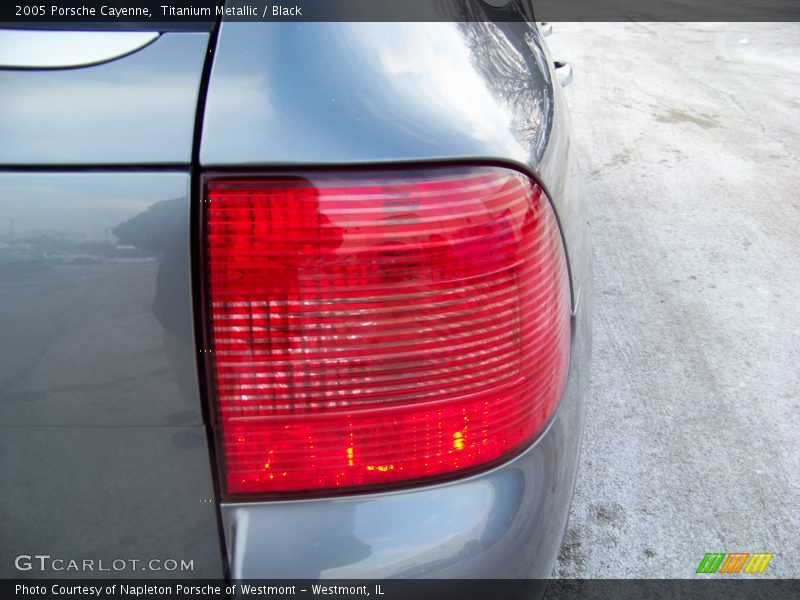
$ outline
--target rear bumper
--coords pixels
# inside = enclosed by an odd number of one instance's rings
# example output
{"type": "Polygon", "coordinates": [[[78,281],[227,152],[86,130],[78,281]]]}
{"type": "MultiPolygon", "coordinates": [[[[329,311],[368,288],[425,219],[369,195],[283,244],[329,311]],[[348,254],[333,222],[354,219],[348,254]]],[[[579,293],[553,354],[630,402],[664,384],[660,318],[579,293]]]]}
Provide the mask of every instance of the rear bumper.
{"type": "Polygon", "coordinates": [[[573,492],[583,421],[583,400],[588,379],[589,332],[587,314],[589,309],[584,303],[578,316],[570,374],[558,412],[546,432],[529,448],[506,464],[462,480],[391,492],[318,499],[245,504],[223,504],[221,508],[232,579],[262,578],[273,579],[460,578],[548,578],[552,571],[566,524],[573,492]]]}

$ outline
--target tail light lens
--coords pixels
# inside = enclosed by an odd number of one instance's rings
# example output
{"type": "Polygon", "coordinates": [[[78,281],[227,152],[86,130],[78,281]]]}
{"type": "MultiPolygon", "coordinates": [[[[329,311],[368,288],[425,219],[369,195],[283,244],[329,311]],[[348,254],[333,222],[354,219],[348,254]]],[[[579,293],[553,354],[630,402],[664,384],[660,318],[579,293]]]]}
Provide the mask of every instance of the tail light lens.
{"type": "Polygon", "coordinates": [[[204,309],[209,371],[227,496],[349,489],[439,477],[493,464],[529,444],[551,417],[565,385],[570,342],[568,273],[559,230],[549,202],[538,184],[513,169],[479,167],[245,178],[211,179],[206,184],[204,251],[207,291],[204,309]]]}

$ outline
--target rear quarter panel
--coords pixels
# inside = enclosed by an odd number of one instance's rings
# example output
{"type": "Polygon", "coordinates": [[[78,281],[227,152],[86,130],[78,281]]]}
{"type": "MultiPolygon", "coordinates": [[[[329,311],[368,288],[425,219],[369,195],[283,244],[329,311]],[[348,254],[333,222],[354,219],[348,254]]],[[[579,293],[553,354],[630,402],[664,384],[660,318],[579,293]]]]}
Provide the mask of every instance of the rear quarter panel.
{"type": "Polygon", "coordinates": [[[533,25],[525,23],[226,23],[222,25],[210,81],[200,156],[204,169],[277,168],[333,165],[495,163],[511,166],[538,178],[546,187],[559,217],[570,261],[575,311],[572,362],[568,385],[556,418],[534,446],[500,468],[460,481],[386,493],[311,500],[221,505],[232,577],[356,578],[371,577],[548,577],[558,551],[571,500],[582,427],[590,338],[588,281],[590,260],[584,210],[579,190],[574,186],[568,112],[560,89],[554,89],[549,57],[533,25]]]}

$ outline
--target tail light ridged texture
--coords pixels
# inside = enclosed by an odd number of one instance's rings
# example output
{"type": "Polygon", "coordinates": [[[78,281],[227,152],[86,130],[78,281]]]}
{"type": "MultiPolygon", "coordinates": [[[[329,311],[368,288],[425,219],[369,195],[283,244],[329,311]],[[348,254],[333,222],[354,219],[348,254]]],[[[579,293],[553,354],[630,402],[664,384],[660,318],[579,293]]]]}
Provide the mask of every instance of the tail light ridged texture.
{"type": "Polygon", "coordinates": [[[550,419],[563,390],[568,369],[570,304],[566,262],[558,226],[549,202],[536,182],[515,171],[495,166],[356,173],[320,173],[247,179],[211,179],[207,184],[204,214],[207,293],[205,311],[215,417],[227,495],[333,490],[419,480],[491,464],[527,445],[550,419]]]}

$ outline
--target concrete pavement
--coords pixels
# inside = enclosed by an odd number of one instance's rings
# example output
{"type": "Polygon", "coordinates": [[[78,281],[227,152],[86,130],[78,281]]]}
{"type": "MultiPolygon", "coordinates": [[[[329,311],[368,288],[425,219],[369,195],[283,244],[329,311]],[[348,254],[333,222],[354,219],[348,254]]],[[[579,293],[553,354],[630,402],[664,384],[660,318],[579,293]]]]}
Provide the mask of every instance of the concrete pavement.
{"type": "Polygon", "coordinates": [[[548,43],[554,56],[572,62],[575,80],[567,89],[580,163],[586,179],[595,256],[595,324],[593,376],[578,483],[568,530],[554,576],[587,578],[692,577],[705,552],[771,552],[776,554],[762,577],[800,577],[800,113],[800,24],[555,23],[548,43]]]}

